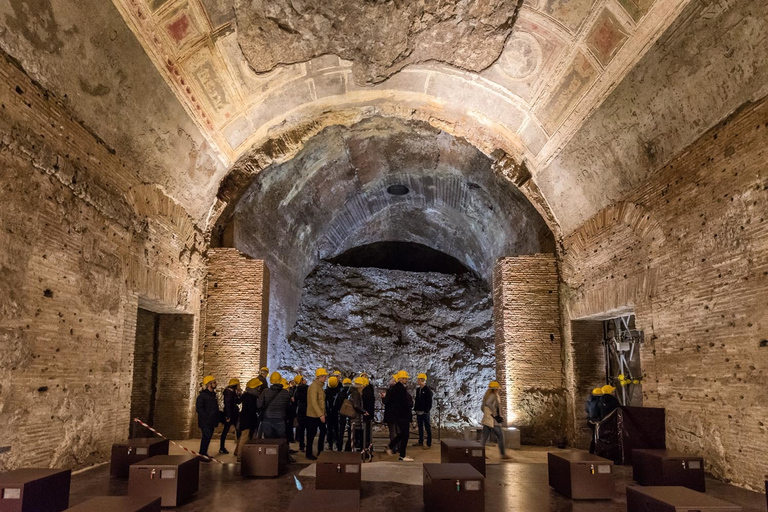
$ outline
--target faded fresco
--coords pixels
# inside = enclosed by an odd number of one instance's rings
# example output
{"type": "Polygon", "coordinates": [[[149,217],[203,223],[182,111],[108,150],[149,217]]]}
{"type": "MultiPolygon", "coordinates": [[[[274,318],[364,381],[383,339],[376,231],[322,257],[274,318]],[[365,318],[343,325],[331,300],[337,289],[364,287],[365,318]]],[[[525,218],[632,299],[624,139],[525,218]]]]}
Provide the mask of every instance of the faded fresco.
{"type": "Polygon", "coordinates": [[[568,138],[585,119],[563,124],[580,101],[600,102],[610,88],[620,81],[620,75],[597,81],[608,64],[621,57],[622,62],[640,58],[635,52],[648,48],[647,41],[633,41],[640,22],[656,24],[642,32],[655,40],[669,21],[663,16],[649,16],[650,11],[679,10],[687,0],[526,0],[498,57],[484,71],[472,72],[436,60],[408,66],[378,84],[357,83],[353,75],[354,63],[329,53],[298,64],[280,65],[266,73],[256,73],[243,53],[234,0],[113,0],[161,73],[226,164],[232,163],[271,128],[284,124],[292,111],[312,105],[366,105],[379,101],[445,113],[445,119],[490,123],[501,127],[533,162],[551,159],[561,145],[552,139],[568,138]],[[575,48],[586,47],[591,54],[588,58],[575,48]]]}

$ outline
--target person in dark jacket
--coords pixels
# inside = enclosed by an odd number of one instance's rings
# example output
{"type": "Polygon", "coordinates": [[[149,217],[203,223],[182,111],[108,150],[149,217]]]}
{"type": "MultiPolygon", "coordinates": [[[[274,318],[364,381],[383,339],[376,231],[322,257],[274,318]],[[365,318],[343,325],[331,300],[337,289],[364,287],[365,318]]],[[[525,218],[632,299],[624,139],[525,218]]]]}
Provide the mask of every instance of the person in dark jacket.
{"type": "Polygon", "coordinates": [[[339,416],[335,401],[336,397],[341,389],[340,383],[338,377],[333,376],[329,378],[327,388],[325,389],[326,407],[327,440],[328,442],[329,450],[333,450],[337,436],[339,424],[338,418],[339,416]]]}
{"type": "Polygon", "coordinates": [[[430,413],[432,406],[433,394],[431,388],[426,384],[427,380],[426,374],[422,373],[417,376],[418,385],[415,398],[414,409],[416,416],[418,428],[418,442],[413,445],[424,447],[424,432],[426,429],[426,448],[430,448],[432,444],[432,436],[430,418],[430,413]]]}
{"type": "Polygon", "coordinates": [[[397,426],[392,417],[392,407],[389,399],[392,389],[397,382],[397,376],[396,374],[390,379],[386,393],[382,393],[380,394],[384,407],[383,422],[388,426],[389,438],[391,442],[397,435],[397,426]]]}
{"type": "Polygon", "coordinates": [[[351,401],[357,416],[350,419],[350,425],[354,440],[354,451],[362,451],[364,447],[363,440],[363,430],[366,418],[368,414],[363,405],[362,392],[367,383],[366,378],[359,377],[354,380],[354,384],[349,389],[349,400],[351,401]]]}
{"type": "Polygon", "coordinates": [[[613,394],[615,392],[616,388],[608,384],[601,388],[603,393],[598,402],[597,406],[599,421],[603,420],[610,414],[620,406],[620,402],[618,400],[613,394]]]}
{"type": "Polygon", "coordinates": [[[223,391],[224,413],[225,420],[220,441],[220,454],[227,454],[229,453],[225,446],[226,438],[231,427],[234,425],[237,441],[239,441],[241,434],[241,429],[238,422],[240,413],[238,405],[241,403],[241,392],[239,380],[235,378],[229,380],[227,388],[223,391]]]}
{"type": "Polygon", "coordinates": [[[370,383],[369,376],[364,373],[360,375],[365,379],[365,385],[361,392],[363,407],[367,414],[363,418],[365,433],[365,440],[369,445],[372,441],[372,429],[375,412],[375,393],[374,386],[370,383]]]}
{"type": "Polygon", "coordinates": [[[294,393],[294,403],[296,407],[296,413],[297,423],[296,436],[299,446],[299,450],[303,452],[306,446],[307,410],[307,396],[308,386],[306,380],[301,375],[297,375],[295,379],[297,383],[296,389],[294,393]]]}
{"type": "Polygon", "coordinates": [[[270,386],[268,382],[269,378],[269,369],[266,367],[262,367],[259,372],[259,374],[257,377],[261,383],[257,389],[259,395],[265,391],[270,386]]]}
{"type": "Polygon", "coordinates": [[[217,385],[215,378],[210,375],[203,378],[203,388],[199,394],[196,401],[196,410],[198,417],[198,425],[201,430],[201,441],[199,453],[202,457],[200,461],[209,462],[208,449],[215,430],[219,423],[219,411],[218,402],[215,390],[217,385]]]}
{"type": "Polygon", "coordinates": [[[240,424],[241,436],[236,448],[235,455],[239,457],[243,446],[248,440],[252,439],[258,430],[259,423],[258,394],[257,388],[262,383],[257,377],[248,381],[245,391],[241,396],[242,409],[240,413],[240,424]],[[243,435],[247,430],[247,434],[243,435]]]}
{"type": "Polygon", "coordinates": [[[288,392],[291,399],[291,404],[288,410],[288,413],[286,417],[286,435],[289,445],[295,442],[294,426],[294,422],[296,418],[296,408],[294,400],[294,395],[296,387],[295,379],[291,379],[288,383],[288,392]]]}
{"type": "MultiPolygon", "coordinates": [[[[338,426],[336,443],[337,451],[351,451],[351,436],[350,419],[338,413],[338,426]],[[345,434],[347,439],[345,447],[344,443],[345,434]]],[[[349,398],[352,381],[348,378],[344,378],[342,382],[342,388],[335,397],[334,408],[337,412],[340,410],[344,400],[349,398]]]]}
{"type": "Polygon", "coordinates": [[[399,450],[399,460],[409,462],[414,460],[406,456],[406,452],[408,444],[410,424],[412,420],[413,399],[405,386],[407,383],[409,376],[407,372],[401,370],[396,374],[397,378],[397,382],[391,389],[385,399],[386,405],[390,405],[392,421],[396,424],[397,434],[394,439],[390,442],[386,449],[387,454],[393,455],[395,450],[399,450]]]}
{"type": "Polygon", "coordinates": [[[258,399],[258,407],[262,412],[261,431],[264,437],[268,439],[278,439],[286,437],[285,426],[285,420],[291,403],[288,391],[283,386],[282,381],[282,376],[277,372],[273,372],[270,376],[270,387],[261,394],[258,399]]]}
{"type": "Polygon", "coordinates": [[[599,414],[598,407],[600,399],[603,393],[601,388],[594,388],[586,404],[585,408],[588,424],[592,434],[590,444],[589,453],[595,454],[595,425],[599,420],[599,414]]]}

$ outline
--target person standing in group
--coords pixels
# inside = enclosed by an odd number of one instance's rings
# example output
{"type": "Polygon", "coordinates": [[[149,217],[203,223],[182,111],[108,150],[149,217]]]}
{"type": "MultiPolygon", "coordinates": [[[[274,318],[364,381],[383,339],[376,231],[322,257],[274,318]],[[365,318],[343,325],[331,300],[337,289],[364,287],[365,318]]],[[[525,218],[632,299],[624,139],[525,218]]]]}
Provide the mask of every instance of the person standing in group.
{"type": "Polygon", "coordinates": [[[362,392],[367,383],[365,377],[359,377],[355,379],[349,391],[349,399],[352,403],[354,409],[357,414],[354,418],[350,418],[350,423],[352,434],[354,438],[353,451],[362,451],[364,447],[363,442],[363,427],[365,422],[365,418],[368,414],[363,405],[362,392]]]}
{"type": "Polygon", "coordinates": [[[616,388],[609,384],[606,384],[601,388],[602,394],[598,401],[597,405],[599,421],[603,420],[621,405],[617,398],[614,395],[616,388]]]}
{"type": "Polygon", "coordinates": [[[317,451],[318,454],[323,451],[327,429],[326,420],[325,399],[324,386],[329,374],[324,368],[318,368],[315,373],[315,378],[313,382],[309,387],[307,391],[307,431],[306,458],[309,460],[317,460],[313,453],[313,444],[319,429],[319,435],[317,451]]]}
{"type": "Polygon", "coordinates": [[[594,454],[595,452],[595,424],[600,421],[599,412],[599,406],[600,398],[603,394],[602,388],[594,388],[591,393],[586,403],[585,408],[587,422],[591,432],[591,439],[589,453],[594,454]]]}
{"type": "MultiPolygon", "coordinates": [[[[351,436],[350,419],[338,413],[338,426],[336,443],[337,451],[351,451],[351,436]],[[344,446],[344,439],[346,433],[346,446],[344,446]]],[[[342,382],[342,388],[336,396],[335,400],[334,409],[338,412],[341,408],[341,406],[345,399],[349,398],[349,395],[352,383],[351,379],[345,377],[342,382]]]]}
{"type": "Polygon", "coordinates": [[[501,426],[503,419],[501,416],[500,385],[497,381],[491,381],[482,401],[482,407],[483,417],[481,422],[483,429],[481,443],[485,446],[492,431],[495,433],[502,458],[507,459],[512,458],[505,453],[505,447],[504,438],[501,426]]]}
{"type": "Polygon", "coordinates": [[[215,378],[211,374],[203,378],[203,388],[199,394],[196,401],[196,410],[198,417],[198,425],[201,430],[201,441],[199,453],[202,456],[201,461],[209,463],[208,452],[209,445],[215,430],[219,423],[219,412],[218,402],[215,390],[217,385],[215,378]]]}
{"type": "Polygon", "coordinates": [[[394,386],[397,382],[397,374],[393,375],[388,384],[388,388],[386,392],[380,394],[384,407],[383,422],[387,425],[390,442],[394,440],[397,435],[397,425],[394,420],[392,414],[392,406],[389,397],[394,386]]]}
{"type": "Polygon", "coordinates": [[[375,392],[374,387],[370,382],[369,375],[362,373],[361,376],[364,380],[364,386],[361,392],[363,407],[366,412],[366,414],[363,419],[363,427],[365,430],[365,437],[366,443],[370,444],[372,441],[372,429],[375,412],[375,392]]]}
{"type": "Polygon", "coordinates": [[[238,379],[232,378],[223,392],[224,414],[225,423],[224,421],[220,442],[219,454],[227,454],[230,452],[226,449],[225,442],[230,428],[234,426],[236,435],[236,441],[239,441],[241,434],[241,429],[238,423],[240,411],[238,406],[241,401],[241,394],[240,383],[238,379]]]}
{"type": "Polygon", "coordinates": [[[296,405],[294,399],[296,388],[296,383],[295,378],[288,381],[289,386],[288,391],[291,401],[286,418],[286,435],[289,445],[295,442],[294,425],[296,418],[296,405]]]}
{"type": "Polygon", "coordinates": [[[328,385],[325,391],[326,413],[327,419],[326,423],[327,427],[327,438],[329,449],[333,451],[338,433],[339,422],[338,421],[338,411],[336,408],[336,398],[341,390],[339,379],[335,376],[331,376],[328,380],[328,385]]]}
{"type": "Polygon", "coordinates": [[[296,435],[299,446],[299,451],[305,451],[305,445],[307,422],[307,400],[308,386],[305,378],[301,375],[296,375],[294,381],[297,383],[293,398],[296,409],[297,424],[296,435]]]}
{"type": "Polygon", "coordinates": [[[257,377],[261,382],[258,388],[258,393],[259,395],[269,387],[268,379],[269,375],[269,369],[266,367],[262,367],[259,372],[259,374],[257,377]]]}
{"type": "Polygon", "coordinates": [[[242,447],[248,440],[252,439],[258,430],[259,422],[258,393],[257,389],[261,382],[258,378],[253,378],[247,382],[245,391],[241,396],[242,411],[240,413],[240,427],[241,435],[236,447],[234,455],[239,457],[242,451],[242,447]],[[242,434],[247,430],[249,432],[245,435],[242,434]]]}
{"type": "Polygon", "coordinates": [[[264,437],[268,439],[278,439],[286,437],[285,428],[285,420],[290,403],[290,397],[288,392],[284,387],[282,383],[282,378],[279,372],[273,372],[270,376],[270,387],[259,396],[258,403],[259,408],[262,412],[261,431],[264,437]]]}
{"type": "Polygon", "coordinates": [[[414,411],[416,415],[418,430],[418,442],[413,445],[431,449],[432,441],[432,435],[430,419],[430,412],[432,407],[433,395],[431,388],[426,384],[427,380],[427,375],[421,372],[417,377],[418,386],[416,392],[414,407],[414,411]],[[426,431],[426,447],[424,444],[424,431],[426,431]]]}
{"type": "Polygon", "coordinates": [[[412,418],[413,401],[405,386],[406,386],[409,376],[407,372],[401,370],[396,375],[396,383],[385,398],[385,405],[390,405],[391,409],[392,421],[396,424],[397,434],[394,439],[390,442],[386,449],[387,455],[393,455],[395,450],[399,450],[399,460],[409,462],[414,460],[406,456],[406,453],[410,431],[410,425],[412,418]]]}

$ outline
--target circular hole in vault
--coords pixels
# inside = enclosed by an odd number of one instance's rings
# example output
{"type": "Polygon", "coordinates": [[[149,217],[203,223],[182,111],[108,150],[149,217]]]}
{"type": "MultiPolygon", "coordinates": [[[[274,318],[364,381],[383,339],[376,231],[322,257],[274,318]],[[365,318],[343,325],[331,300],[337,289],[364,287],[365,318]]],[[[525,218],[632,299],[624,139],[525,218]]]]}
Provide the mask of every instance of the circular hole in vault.
{"type": "Polygon", "coordinates": [[[387,187],[387,193],[391,195],[402,196],[407,194],[411,191],[406,185],[400,184],[394,184],[387,187]]]}

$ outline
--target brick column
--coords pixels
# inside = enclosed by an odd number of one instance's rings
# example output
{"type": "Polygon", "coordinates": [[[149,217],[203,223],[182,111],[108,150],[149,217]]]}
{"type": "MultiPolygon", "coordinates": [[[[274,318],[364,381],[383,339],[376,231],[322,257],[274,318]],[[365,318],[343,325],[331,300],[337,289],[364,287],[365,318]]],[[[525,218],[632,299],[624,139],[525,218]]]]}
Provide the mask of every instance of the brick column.
{"type": "Polygon", "coordinates": [[[215,375],[220,385],[224,387],[229,379],[235,377],[242,381],[255,377],[259,367],[266,363],[267,349],[269,286],[269,271],[264,261],[253,259],[232,248],[209,249],[209,262],[206,289],[204,344],[202,355],[202,373],[215,375]]]}
{"type": "Polygon", "coordinates": [[[566,396],[563,388],[558,273],[554,255],[536,254],[499,259],[494,270],[494,313],[497,378],[504,389],[503,396],[504,415],[508,422],[519,427],[525,442],[536,444],[555,444],[565,438],[566,396]]]}

